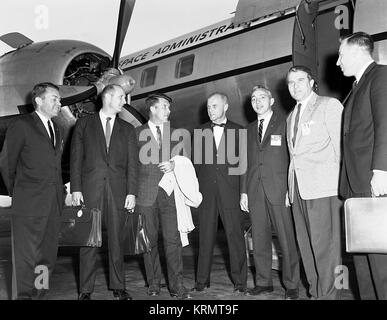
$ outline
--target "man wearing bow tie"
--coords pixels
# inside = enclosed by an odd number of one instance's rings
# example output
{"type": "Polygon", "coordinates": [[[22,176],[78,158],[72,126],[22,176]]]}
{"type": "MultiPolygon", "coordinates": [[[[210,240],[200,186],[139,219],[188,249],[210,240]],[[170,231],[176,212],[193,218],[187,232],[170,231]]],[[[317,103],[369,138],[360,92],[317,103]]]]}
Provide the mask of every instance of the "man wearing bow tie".
{"type": "Polygon", "coordinates": [[[195,139],[193,147],[194,160],[203,200],[199,210],[199,251],[197,277],[195,286],[193,290],[197,292],[204,292],[205,288],[210,286],[210,276],[214,246],[218,227],[218,217],[220,216],[226,234],[229,250],[231,274],[235,292],[244,293],[246,289],[247,267],[242,221],[243,214],[239,206],[239,193],[240,175],[231,173],[235,164],[230,163],[228,155],[232,154],[238,157],[239,153],[239,138],[241,126],[227,119],[226,115],[229,105],[227,96],[222,93],[214,93],[207,99],[207,111],[211,121],[206,123],[196,130],[211,132],[211,143],[209,147],[207,143],[200,144],[195,139]]]}
{"type": "Polygon", "coordinates": [[[60,215],[64,202],[64,189],[61,174],[61,157],[63,149],[62,139],[63,135],[62,129],[51,120],[58,115],[61,106],[59,88],[51,83],[39,83],[32,90],[32,102],[35,108],[34,112],[17,118],[10,125],[7,131],[3,151],[7,161],[2,169],[4,180],[6,182],[9,194],[12,198],[12,217],[13,285],[12,295],[14,299],[41,299],[49,288],[49,281],[46,286],[36,286],[36,279],[42,270],[48,270],[50,277],[56,260],[60,222],[60,215]]]}
{"type": "Polygon", "coordinates": [[[286,134],[286,118],[277,108],[273,108],[274,100],[270,91],[262,86],[255,86],[251,96],[251,103],[254,110],[257,114],[257,120],[247,126],[247,172],[242,176],[240,205],[242,210],[250,213],[252,227],[253,251],[255,270],[255,287],[248,292],[249,295],[261,295],[273,291],[272,272],[272,229],[274,229],[279,242],[282,259],[282,280],[285,287],[285,299],[292,300],[298,299],[299,293],[298,289],[299,281],[299,262],[292,217],[287,198],[287,174],[289,163],[289,156],[285,138],[286,134]]]}
{"type": "Polygon", "coordinates": [[[338,197],[339,174],[341,157],[340,143],[341,119],[343,107],[337,99],[317,95],[314,91],[315,83],[310,69],[304,66],[294,66],[289,69],[287,76],[288,89],[296,104],[294,109],[287,118],[287,139],[290,156],[289,175],[289,197],[292,205],[297,239],[305,271],[309,285],[309,293],[313,299],[339,299],[339,293],[335,286],[335,270],[341,263],[340,226],[340,212],[342,204],[338,197]]]}
{"type": "MultiPolygon", "coordinates": [[[[337,64],[342,70],[345,77],[355,76],[356,85],[346,99],[343,126],[343,157],[340,188],[340,193],[345,199],[358,197],[387,196],[387,110],[386,106],[387,96],[387,67],[375,63],[372,57],[374,46],[373,37],[363,32],[358,32],[344,38],[341,42],[337,64]]],[[[353,256],[361,299],[367,300],[374,299],[387,300],[387,254],[354,254],[353,256]]]]}

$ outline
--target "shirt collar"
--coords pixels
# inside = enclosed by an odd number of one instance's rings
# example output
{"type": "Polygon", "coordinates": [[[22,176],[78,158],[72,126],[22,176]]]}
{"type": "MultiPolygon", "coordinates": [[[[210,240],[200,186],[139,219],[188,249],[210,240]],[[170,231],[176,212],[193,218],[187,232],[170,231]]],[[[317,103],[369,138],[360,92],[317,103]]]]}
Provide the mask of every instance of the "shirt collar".
{"type": "Polygon", "coordinates": [[[104,113],[102,109],[99,111],[99,114],[101,119],[106,121],[107,117],[109,117],[113,120],[115,119],[116,115],[106,115],[106,113],[104,113]]]}
{"type": "Polygon", "coordinates": [[[148,123],[148,125],[152,131],[152,132],[156,132],[157,130],[156,126],[157,128],[157,126],[160,127],[161,133],[163,133],[163,123],[158,125],[154,124],[153,122],[149,120],[148,123]]]}
{"type": "Polygon", "coordinates": [[[308,97],[301,101],[298,101],[296,105],[297,106],[299,104],[301,104],[301,110],[303,110],[305,108],[312,97],[314,93],[314,91],[312,91],[308,97]]]}
{"type": "Polygon", "coordinates": [[[375,61],[371,59],[370,61],[364,64],[364,65],[355,76],[357,82],[358,84],[360,80],[366,70],[366,69],[375,61]]]}
{"type": "MultiPolygon", "coordinates": [[[[227,118],[226,118],[221,122],[218,124],[226,124],[227,122],[227,118]]],[[[214,123],[214,122],[213,121],[213,123],[214,123]]]]}
{"type": "Polygon", "coordinates": [[[52,120],[50,119],[44,115],[40,112],[39,111],[35,111],[36,113],[42,121],[44,124],[45,126],[49,120],[50,121],[52,120]]]}
{"type": "Polygon", "coordinates": [[[258,121],[262,119],[266,120],[271,118],[271,117],[273,113],[273,112],[271,109],[269,113],[268,111],[264,116],[258,115],[258,121]]]}

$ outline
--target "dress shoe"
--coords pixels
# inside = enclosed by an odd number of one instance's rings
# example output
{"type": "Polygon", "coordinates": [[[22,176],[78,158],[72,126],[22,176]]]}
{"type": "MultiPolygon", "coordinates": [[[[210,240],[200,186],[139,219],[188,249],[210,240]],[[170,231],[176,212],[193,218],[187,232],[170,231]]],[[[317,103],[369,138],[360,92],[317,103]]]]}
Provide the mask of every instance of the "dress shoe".
{"type": "Polygon", "coordinates": [[[262,294],[264,294],[269,293],[274,291],[273,286],[255,286],[254,288],[247,291],[246,290],[246,295],[250,295],[255,296],[262,294]]]}
{"type": "Polygon", "coordinates": [[[233,292],[235,293],[239,293],[246,294],[247,290],[246,287],[242,286],[235,286],[233,292]]]}
{"type": "Polygon", "coordinates": [[[160,288],[150,287],[149,287],[147,292],[149,296],[159,296],[160,292],[160,288]]]}
{"type": "Polygon", "coordinates": [[[192,297],[188,292],[188,290],[184,287],[182,287],[177,290],[171,290],[170,293],[171,297],[174,297],[180,300],[182,300],[191,299],[192,297]]]}
{"type": "Polygon", "coordinates": [[[115,289],[117,290],[113,290],[113,296],[115,300],[132,300],[132,298],[129,293],[126,289],[115,289]]]}
{"type": "Polygon", "coordinates": [[[91,300],[91,293],[80,293],[78,299],[79,300],[91,300]]]}
{"type": "Polygon", "coordinates": [[[298,288],[294,289],[286,289],[285,295],[285,299],[288,300],[298,300],[299,296],[299,292],[298,288]]]}
{"type": "Polygon", "coordinates": [[[206,288],[208,288],[211,286],[208,284],[201,284],[197,283],[194,285],[196,286],[191,289],[192,293],[193,292],[201,293],[202,292],[204,293],[206,288]]]}

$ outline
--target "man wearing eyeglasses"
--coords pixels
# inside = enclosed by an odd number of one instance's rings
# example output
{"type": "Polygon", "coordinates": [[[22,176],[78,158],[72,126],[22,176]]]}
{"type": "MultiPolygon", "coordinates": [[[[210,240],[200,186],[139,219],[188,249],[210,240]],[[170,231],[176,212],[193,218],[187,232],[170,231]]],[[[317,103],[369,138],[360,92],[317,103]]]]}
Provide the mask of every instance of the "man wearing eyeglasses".
{"type": "Polygon", "coordinates": [[[286,118],[277,108],[273,108],[274,100],[270,91],[262,86],[255,86],[251,95],[251,104],[258,118],[247,127],[247,173],[242,176],[240,206],[243,211],[250,213],[252,228],[253,249],[254,263],[256,272],[255,277],[255,287],[248,291],[248,295],[263,295],[273,291],[272,272],[272,229],[274,229],[279,242],[282,259],[282,278],[285,289],[285,300],[298,300],[299,292],[299,261],[293,224],[287,192],[287,174],[289,162],[289,156],[286,143],[286,118]]]}
{"type": "Polygon", "coordinates": [[[17,118],[8,128],[2,152],[2,169],[3,177],[12,200],[12,218],[13,286],[12,295],[13,299],[23,300],[40,299],[44,297],[49,287],[49,279],[56,261],[60,220],[60,215],[64,201],[64,189],[61,174],[61,157],[63,149],[63,130],[51,119],[58,115],[61,106],[59,88],[51,83],[39,83],[32,89],[32,102],[35,108],[34,112],[17,118]]]}

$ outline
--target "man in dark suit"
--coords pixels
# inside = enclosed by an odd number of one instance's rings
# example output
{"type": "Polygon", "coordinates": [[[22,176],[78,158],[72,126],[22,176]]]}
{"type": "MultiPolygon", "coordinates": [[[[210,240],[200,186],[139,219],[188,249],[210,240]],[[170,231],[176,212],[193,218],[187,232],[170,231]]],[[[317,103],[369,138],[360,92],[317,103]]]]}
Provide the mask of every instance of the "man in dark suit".
{"type": "Polygon", "coordinates": [[[35,108],[33,113],[21,116],[11,123],[7,131],[2,153],[5,152],[5,162],[2,166],[2,170],[12,201],[12,240],[13,274],[13,291],[12,295],[14,299],[30,299],[41,298],[48,290],[49,279],[56,261],[60,223],[60,216],[64,200],[64,188],[61,176],[61,158],[63,147],[63,132],[52,120],[60,111],[61,104],[59,90],[57,86],[51,83],[39,83],[32,90],[32,102],[35,108]]]}
{"type": "Polygon", "coordinates": [[[158,185],[165,173],[173,171],[175,163],[169,159],[174,156],[183,152],[183,147],[179,148],[177,141],[173,141],[171,137],[178,136],[178,130],[171,129],[168,120],[170,113],[171,98],[164,94],[157,93],[149,95],[145,101],[149,116],[149,121],[136,129],[137,140],[139,152],[139,186],[137,203],[138,212],[144,216],[146,230],[151,246],[151,251],[143,254],[147,280],[149,296],[158,296],[160,292],[161,270],[158,248],[158,237],[160,225],[167,263],[168,279],[168,285],[171,296],[187,300],[190,296],[183,284],[183,274],[182,245],[178,229],[176,208],[174,194],[169,195],[158,185]]]}
{"type": "MultiPolygon", "coordinates": [[[[101,94],[103,105],[99,113],[79,119],[76,124],[73,135],[71,148],[70,177],[73,205],[80,205],[82,201],[89,208],[99,208],[102,212],[102,219],[107,228],[109,267],[109,288],[113,290],[113,299],[124,300],[131,300],[131,296],[125,288],[125,274],[123,258],[123,234],[126,215],[135,208],[135,197],[137,193],[137,148],[135,132],[133,126],[116,116],[122,109],[126,97],[122,88],[117,85],[107,85],[101,94]]],[[[96,276],[97,248],[87,247],[80,247],[80,300],[90,300],[96,276]]]]}
{"type": "Polygon", "coordinates": [[[210,121],[195,129],[195,135],[203,131],[204,143],[200,143],[198,139],[194,138],[193,153],[194,162],[199,182],[200,191],[204,197],[199,209],[199,248],[198,267],[195,287],[192,291],[203,292],[210,284],[210,276],[214,246],[218,227],[218,219],[220,215],[226,234],[229,250],[231,273],[235,293],[246,293],[247,265],[242,221],[243,215],[239,206],[240,184],[240,171],[235,164],[231,163],[231,156],[239,157],[240,143],[239,137],[241,126],[228,120],[225,114],[229,107],[227,95],[221,93],[214,93],[207,99],[207,109],[210,121]]]}
{"type": "Polygon", "coordinates": [[[257,120],[247,126],[247,173],[242,176],[240,205],[243,211],[249,212],[252,224],[253,252],[256,273],[255,278],[255,287],[247,293],[253,295],[259,295],[273,291],[272,274],[272,227],[275,232],[279,242],[282,259],[282,280],[286,289],[285,298],[290,300],[297,299],[299,295],[298,289],[299,281],[299,261],[293,224],[287,192],[287,174],[289,163],[289,156],[286,141],[286,117],[277,110],[273,109],[274,99],[268,89],[262,86],[255,86],[251,96],[251,103],[254,110],[257,114],[257,120]]]}
{"type": "MultiPolygon", "coordinates": [[[[345,198],[383,196],[387,194],[387,110],[386,106],[387,96],[387,67],[376,64],[372,58],[374,45],[371,36],[363,32],[359,32],[344,38],[341,42],[337,64],[341,68],[344,75],[348,77],[354,76],[356,80],[353,88],[345,102],[343,126],[343,157],[340,187],[340,193],[345,198]]],[[[354,254],[353,256],[361,299],[387,299],[387,254],[354,254]]]]}

